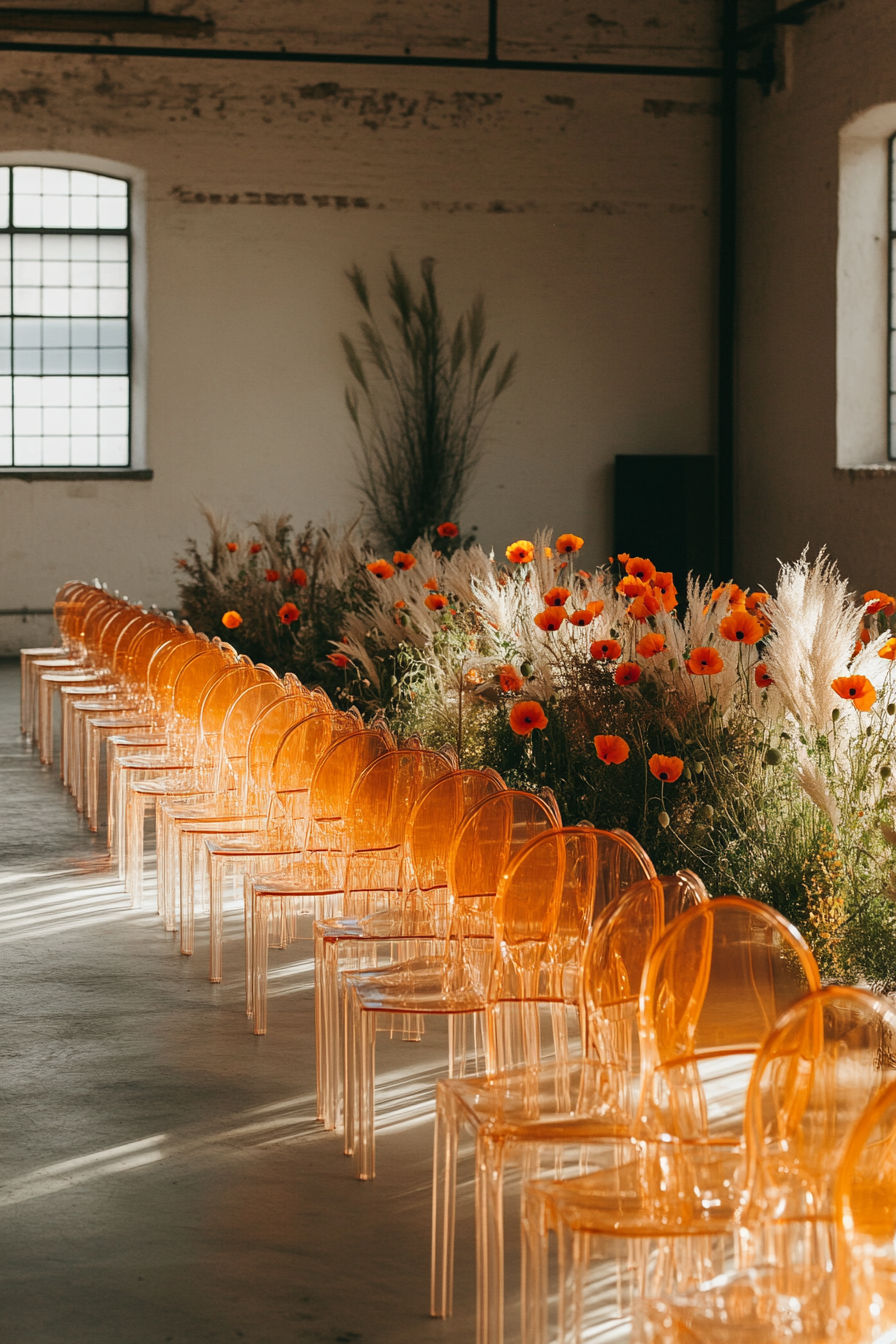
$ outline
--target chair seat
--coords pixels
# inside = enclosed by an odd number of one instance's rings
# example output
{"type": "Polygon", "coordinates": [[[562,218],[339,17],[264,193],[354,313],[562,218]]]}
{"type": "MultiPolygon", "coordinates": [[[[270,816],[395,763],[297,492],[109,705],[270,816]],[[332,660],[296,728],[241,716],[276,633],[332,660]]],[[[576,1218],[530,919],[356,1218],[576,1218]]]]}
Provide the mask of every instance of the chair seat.
{"type": "Polygon", "coordinates": [[[346,977],[358,1004],[364,1011],[441,1013],[450,1014],[484,1011],[487,997],[479,982],[462,963],[446,962],[444,955],[412,959],[397,966],[348,973],[346,977]]]}
{"type": "MultiPolygon", "coordinates": [[[[597,1140],[617,1141],[631,1136],[633,1108],[615,1094],[619,1080],[609,1077],[607,1068],[595,1059],[572,1058],[564,1062],[521,1068],[494,1075],[450,1079],[443,1082],[461,1116],[478,1129],[487,1128],[492,1137],[516,1137],[525,1142],[593,1142],[597,1140]]],[[[637,1074],[633,1073],[623,1082],[629,1086],[633,1103],[637,1074]]]]}

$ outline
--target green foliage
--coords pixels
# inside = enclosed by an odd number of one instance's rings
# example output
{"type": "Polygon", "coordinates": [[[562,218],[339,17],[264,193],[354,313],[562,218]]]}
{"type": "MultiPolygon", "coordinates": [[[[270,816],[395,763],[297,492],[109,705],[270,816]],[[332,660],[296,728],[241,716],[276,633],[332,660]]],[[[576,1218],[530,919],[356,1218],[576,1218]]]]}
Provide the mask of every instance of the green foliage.
{"type": "Polygon", "coordinates": [[[438,525],[457,518],[481,452],[483,427],[494,403],[513,381],[516,354],[498,367],[498,344],[487,345],[483,298],[478,296],[450,329],[436,289],[433,258],[424,258],[420,266],[422,289],[418,295],[394,256],[387,276],[395,338],[388,342],[374,316],[365,275],[356,265],[347,274],[363,312],[359,346],[346,334],[339,336],[354,385],[346,389],[346,404],[359,439],[358,478],[379,541],[393,549],[406,549],[419,538],[433,540],[438,525]]]}
{"type": "Polygon", "coordinates": [[[178,561],[181,613],[196,631],[231,642],[254,661],[265,663],[280,673],[291,669],[306,685],[320,685],[336,695],[344,684],[345,674],[328,659],[339,639],[345,617],[356,598],[358,580],[354,576],[346,583],[335,584],[328,572],[333,540],[327,530],[309,524],[299,533],[295,533],[287,516],[259,519],[248,535],[237,533],[226,518],[218,518],[208,509],[202,511],[209,525],[209,538],[205,553],[192,538],[188,542],[186,556],[178,561]],[[279,613],[286,603],[294,603],[301,611],[298,619],[285,624],[279,613]],[[221,623],[227,611],[236,611],[243,623],[231,631],[221,623]],[[279,576],[271,582],[268,572],[279,576]],[[238,549],[230,552],[228,542],[238,549]]]}

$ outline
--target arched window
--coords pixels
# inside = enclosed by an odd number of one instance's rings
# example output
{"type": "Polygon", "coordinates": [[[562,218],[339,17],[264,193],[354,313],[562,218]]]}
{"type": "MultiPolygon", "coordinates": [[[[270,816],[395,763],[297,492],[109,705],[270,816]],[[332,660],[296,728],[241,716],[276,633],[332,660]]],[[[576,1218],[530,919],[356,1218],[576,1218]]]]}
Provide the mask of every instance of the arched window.
{"type": "Polygon", "coordinates": [[[0,167],[0,468],[126,468],[131,465],[130,194],[126,179],[75,169],[17,164],[0,167]]]}

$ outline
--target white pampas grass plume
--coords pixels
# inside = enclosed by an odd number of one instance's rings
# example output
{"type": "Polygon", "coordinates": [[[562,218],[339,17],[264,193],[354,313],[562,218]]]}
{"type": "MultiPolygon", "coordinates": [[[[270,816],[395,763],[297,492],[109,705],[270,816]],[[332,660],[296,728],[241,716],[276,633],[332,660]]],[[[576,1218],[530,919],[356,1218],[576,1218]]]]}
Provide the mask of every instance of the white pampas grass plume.
{"type": "Polygon", "coordinates": [[[817,807],[828,816],[836,833],[839,828],[841,816],[839,806],[829,790],[827,781],[819,766],[808,755],[805,749],[800,745],[797,751],[797,773],[800,784],[806,794],[817,807]]]}
{"type": "Polygon", "coordinates": [[[766,606],[773,628],[765,647],[765,662],[788,711],[804,726],[818,732],[827,732],[837,697],[831,688],[832,680],[846,673],[864,608],[856,604],[845,580],[841,579],[836,566],[823,549],[814,563],[808,563],[805,550],[798,562],[781,566],[776,594],[766,606]]]}

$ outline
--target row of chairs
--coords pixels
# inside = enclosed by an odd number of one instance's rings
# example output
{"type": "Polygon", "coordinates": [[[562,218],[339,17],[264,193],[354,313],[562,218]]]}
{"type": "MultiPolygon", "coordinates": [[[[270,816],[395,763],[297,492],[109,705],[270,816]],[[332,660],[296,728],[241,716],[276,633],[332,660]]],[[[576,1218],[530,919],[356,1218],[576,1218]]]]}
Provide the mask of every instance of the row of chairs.
{"type": "Polygon", "coordinates": [[[374,1178],[376,1040],[384,1028],[418,1040],[428,1018],[448,1021],[447,1076],[436,1085],[431,1310],[451,1312],[459,1138],[464,1128],[474,1133],[479,1344],[503,1340],[505,1178],[509,1161],[522,1176],[523,1336],[527,1344],[545,1344],[554,1319],[561,1344],[599,1336],[623,1319],[640,1344],[840,1338],[865,1344],[896,1324],[894,1275],[896,1067],[893,1005],[865,990],[821,987],[816,964],[799,934],[768,906],[739,897],[710,898],[694,873],[658,876],[644,850],[626,833],[563,825],[553,795],[509,789],[495,772],[462,769],[452,751],[395,742],[385,724],[335,710],[324,694],[240,657],[233,648],[86,584],[69,584],[56,597],[62,649],[22,651],[22,727],[52,761],[54,698],[62,700],[61,773],[92,827],[98,826],[102,743],[107,745],[108,839],[134,905],[143,899],[145,810],[155,810],[158,910],[186,956],[194,952],[196,910],[209,907],[210,980],[223,978],[223,911],[227,879],[242,879],[247,1010],[257,1034],[266,1032],[268,948],[285,946],[310,924],[314,939],[318,1114],[327,1129],[341,1126],[360,1179],[374,1178]],[[548,1250],[553,1236],[558,1246],[556,1288],[548,1250]]]}

